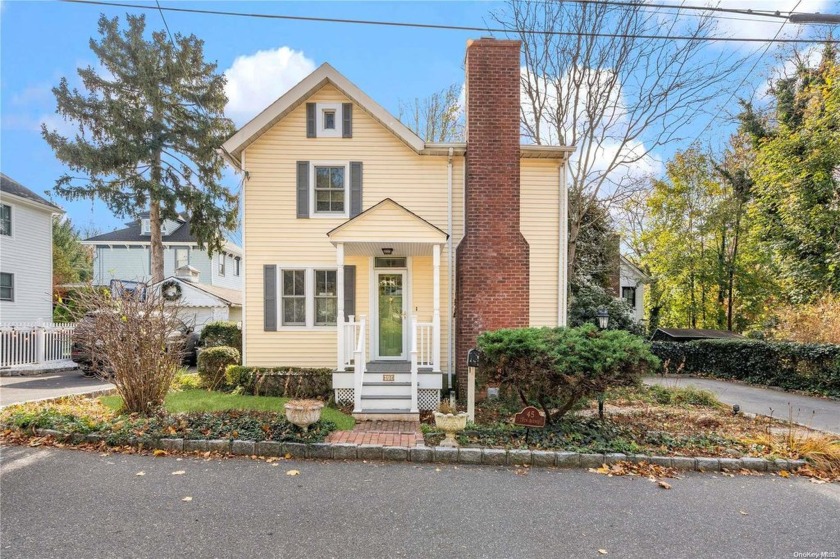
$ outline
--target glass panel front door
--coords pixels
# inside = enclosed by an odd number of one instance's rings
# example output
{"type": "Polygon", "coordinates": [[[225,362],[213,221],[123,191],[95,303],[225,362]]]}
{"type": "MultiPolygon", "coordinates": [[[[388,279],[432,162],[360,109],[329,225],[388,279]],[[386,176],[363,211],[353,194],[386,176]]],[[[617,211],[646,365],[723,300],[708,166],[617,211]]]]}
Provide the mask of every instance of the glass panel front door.
{"type": "Polygon", "coordinates": [[[404,356],[404,339],[403,330],[405,314],[403,304],[404,273],[377,273],[378,287],[378,357],[387,358],[400,358],[404,356]]]}

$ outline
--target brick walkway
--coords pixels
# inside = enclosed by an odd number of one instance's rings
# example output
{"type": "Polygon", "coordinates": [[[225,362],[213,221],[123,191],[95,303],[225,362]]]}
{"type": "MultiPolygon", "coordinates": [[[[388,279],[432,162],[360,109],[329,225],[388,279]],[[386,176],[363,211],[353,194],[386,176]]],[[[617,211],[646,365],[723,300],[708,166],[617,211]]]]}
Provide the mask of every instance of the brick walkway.
{"type": "Polygon", "coordinates": [[[336,431],[329,435],[326,441],[332,443],[371,444],[386,446],[413,447],[419,444],[423,445],[424,441],[419,422],[387,421],[364,421],[356,424],[352,431],[336,431]]]}

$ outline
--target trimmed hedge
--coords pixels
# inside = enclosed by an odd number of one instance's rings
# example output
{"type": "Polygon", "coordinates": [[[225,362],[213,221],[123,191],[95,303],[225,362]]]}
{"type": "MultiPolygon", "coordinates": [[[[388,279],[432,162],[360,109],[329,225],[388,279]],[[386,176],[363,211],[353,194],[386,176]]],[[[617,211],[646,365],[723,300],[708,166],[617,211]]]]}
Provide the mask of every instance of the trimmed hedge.
{"type": "Polygon", "coordinates": [[[332,369],[326,368],[274,367],[250,367],[234,365],[227,367],[225,374],[227,384],[235,389],[239,388],[243,393],[264,396],[271,396],[328,400],[332,394],[332,369]]]}
{"type": "Polygon", "coordinates": [[[735,340],[698,340],[685,343],[673,342],[655,342],[651,344],[653,353],[659,357],[667,374],[687,374],[739,380],[747,383],[784,388],[840,397],[840,345],[830,344],[804,343],[739,339],[735,340]]]}
{"type": "Polygon", "coordinates": [[[225,372],[228,366],[233,365],[237,365],[240,361],[240,353],[236,348],[224,346],[205,348],[199,353],[197,362],[198,374],[203,387],[215,390],[222,388],[225,383],[225,372]]]}
{"type": "Polygon", "coordinates": [[[223,346],[232,347],[237,349],[241,354],[242,348],[242,335],[241,330],[236,322],[222,321],[214,321],[206,324],[202,329],[200,339],[201,346],[205,348],[223,346]]]}

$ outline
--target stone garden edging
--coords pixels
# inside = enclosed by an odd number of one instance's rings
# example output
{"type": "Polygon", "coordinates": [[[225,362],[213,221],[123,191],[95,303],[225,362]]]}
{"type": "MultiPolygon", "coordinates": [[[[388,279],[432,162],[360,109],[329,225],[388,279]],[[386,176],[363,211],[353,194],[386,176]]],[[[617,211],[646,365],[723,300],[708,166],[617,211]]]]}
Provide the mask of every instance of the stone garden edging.
{"type": "MultiPolygon", "coordinates": [[[[245,456],[281,457],[287,454],[293,458],[311,459],[363,460],[421,463],[444,463],[468,465],[526,465],[535,467],[594,468],[623,461],[634,463],[643,462],[684,471],[713,472],[725,470],[734,471],[742,469],[760,472],[794,471],[807,464],[805,460],[769,459],[753,457],[732,458],[631,455],[620,453],[582,453],[558,451],[459,447],[454,448],[419,446],[411,448],[367,444],[333,443],[292,443],[286,442],[220,439],[210,440],[198,440],[175,438],[167,438],[158,440],[154,448],[176,453],[207,452],[245,456]]],[[[99,443],[105,440],[101,435],[68,434],[48,429],[34,429],[39,436],[52,436],[59,440],[77,443],[99,443]]],[[[151,448],[141,443],[135,443],[131,446],[151,448]]]]}

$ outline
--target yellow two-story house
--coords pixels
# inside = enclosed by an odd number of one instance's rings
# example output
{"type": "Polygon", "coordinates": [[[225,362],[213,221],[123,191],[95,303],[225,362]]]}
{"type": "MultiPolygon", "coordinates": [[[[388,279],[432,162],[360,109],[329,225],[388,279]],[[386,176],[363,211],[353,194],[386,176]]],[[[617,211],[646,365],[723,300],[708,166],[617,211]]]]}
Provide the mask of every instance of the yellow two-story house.
{"type": "Polygon", "coordinates": [[[352,403],[357,418],[416,417],[420,410],[435,409],[456,372],[464,372],[466,355],[481,331],[503,327],[564,325],[566,316],[567,160],[573,147],[519,145],[519,42],[482,39],[468,43],[466,61],[466,143],[426,143],[327,63],[322,65],[239,130],[222,146],[225,157],[245,176],[242,189],[244,262],[243,363],[250,366],[332,367],[335,398],[340,403],[352,403]]]}

